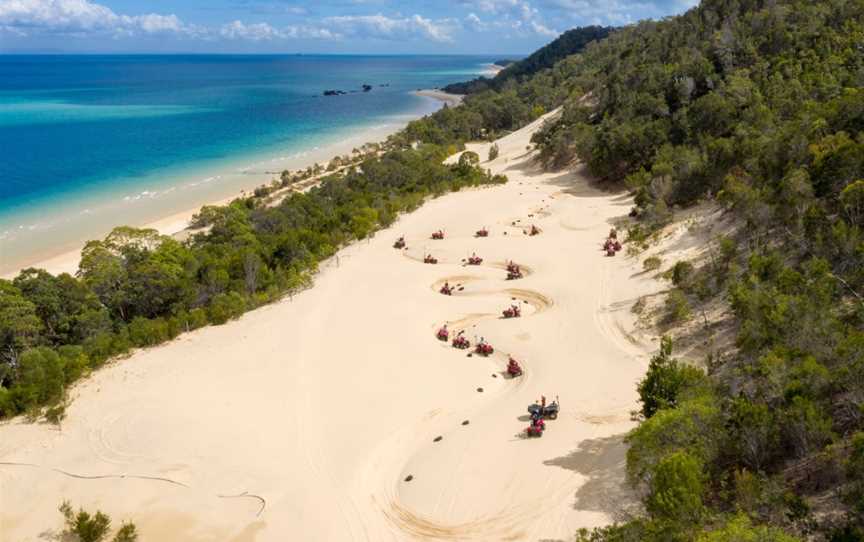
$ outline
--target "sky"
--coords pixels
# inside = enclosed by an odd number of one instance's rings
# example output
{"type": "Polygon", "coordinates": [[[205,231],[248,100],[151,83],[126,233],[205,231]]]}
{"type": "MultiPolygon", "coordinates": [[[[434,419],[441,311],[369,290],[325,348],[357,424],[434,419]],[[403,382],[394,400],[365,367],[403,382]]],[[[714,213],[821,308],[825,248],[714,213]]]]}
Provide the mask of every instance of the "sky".
{"type": "Polygon", "coordinates": [[[698,4],[698,0],[233,0],[0,0],[0,52],[56,52],[120,53],[175,52],[216,53],[479,54],[528,54],[570,28],[595,24],[619,26],[681,13],[698,4]]]}

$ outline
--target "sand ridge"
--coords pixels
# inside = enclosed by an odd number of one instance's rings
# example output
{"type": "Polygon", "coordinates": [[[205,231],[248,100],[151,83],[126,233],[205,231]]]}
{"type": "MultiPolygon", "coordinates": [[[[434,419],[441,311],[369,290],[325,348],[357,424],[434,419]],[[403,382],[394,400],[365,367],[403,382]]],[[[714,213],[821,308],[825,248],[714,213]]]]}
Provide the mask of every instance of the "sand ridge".
{"type": "MultiPolygon", "coordinates": [[[[631,302],[660,288],[626,257],[605,258],[600,245],[607,230],[629,212],[630,199],[593,189],[580,172],[541,172],[525,149],[540,121],[498,141],[500,157],[480,165],[511,178],[506,185],[467,190],[435,199],[370,240],[350,245],[324,267],[312,289],[222,326],[196,330],[167,345],[139,352],[98,372],[76,387],[62,430],[18,420],[0,425],[0,531],[15,540],[37,540],[46,529],[61,527],[56,507],[63,500],[108,512],[116,522],[131,518],[149,540],[528,540],[569,538],[577,528],[610,523],[631,497],[624,484],[622,435],[633,426],[627,414],[636,406],[635,386],[655,345],[631,341],[620,330],[632,329],[631,302]],[[522,438],[528,419],[526,407],[541,396],[560,398],[562,411],[540,440],[522,438]],[[489,340],[498,354],[487,358],[452,348],[434,337],[443,322],[489,340]],[[503,376],[508,353],[520,360],[526,373],[515,380],[503,376]],[[531,272],[509,282],[502,265],[512,259],[531,272]],[[516,301],[526,308],[521,318],[503,319],[500,312],[516,301]],[[443,279],[464,285],[451,297],[437,292],[443,279]],[[465,266],[461,261],[473,252],[485,259],[482,266],[465,266]],[[421,263],[424,250],[440,258],[436,266],[421,263]],[[400,234],[409,242],[405,252],[391,246],[400,234]],[[519,231],[535,223],[543,232],[531,237],[519,231]],[[428,239],[439,227],[447,232],[444,241],[428,239]],[[473,237],[482,226],[490,230],[489,238],[473,237]],[[93,478],[67,477],[54,469],[93,478]],[[171,479],[174,484],[131,476],[171,479]]],[[[489,144],[468,146],[485,158],[489,144]]]]}

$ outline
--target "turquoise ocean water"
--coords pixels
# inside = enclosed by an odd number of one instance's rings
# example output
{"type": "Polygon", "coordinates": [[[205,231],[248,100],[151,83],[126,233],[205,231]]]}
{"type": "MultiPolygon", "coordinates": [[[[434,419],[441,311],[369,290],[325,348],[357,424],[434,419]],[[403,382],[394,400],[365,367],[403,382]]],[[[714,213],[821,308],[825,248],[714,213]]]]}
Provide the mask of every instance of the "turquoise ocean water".
{"type": "Polygon", "coordinates": [[[0,56],[0,272],[9,272],[20,265],[80,244],[84,239],[100,237],[119,223],[141,224],[259,185],[283,168],[304,165],[348,139],[371,135],[437,109],[440,103],[413,95],[412,90],[441,86],[470,78],[484,70],[493,57],[465,56],[330,56],[302,55],[232,56],[228,55],[120,56],[9,56],[0,56]],[[334,97],[321,96],[324,89],[359,91],[363,84],[373,85],[373,90],[334,97]]]}

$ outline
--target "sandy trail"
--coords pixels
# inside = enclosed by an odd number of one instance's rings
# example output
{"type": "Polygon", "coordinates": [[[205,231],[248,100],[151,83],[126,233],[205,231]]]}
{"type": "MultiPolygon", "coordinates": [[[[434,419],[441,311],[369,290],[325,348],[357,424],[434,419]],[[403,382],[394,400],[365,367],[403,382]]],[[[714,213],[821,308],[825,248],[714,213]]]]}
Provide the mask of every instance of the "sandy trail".
{"type": "MultiPolygon", "coordinates": [[[[653,345],[636,343],[620,331],[632,328],[631,301],[658,288],[649,278],[634,273],[637,262],[603,256],[599,246],[611,223],[629,211],[629,199],[596,191],[577,173],[541,173],[524,150],[537,123],[498,141],[500,158],[481,165],[510,176],[507,185],[460,192],[434,200],[377,236],[343,250],[322,271],[313,288],[288,300],[257,310],[235,322],[190,333],[165,346],[139,352],[100,371],[77,387],[62,430],[14,421],[0,427],[0,540],[34,540],[60,526],[59,502],[101,508],[118,521],[133,519],[147,540],[519,540],[568,539],[576,529],[610,523],[630,499],[623,482],[624,450],[620,437],[632,426],[627,413],[636,407],[635,383],[642,375],[653,345]],[[498,354],[484,359],[435,340],[435,329],[447,322],[490,341],[498,354]],[[562,412],[540,439],[523,439],[528,405],[541,396],[560,397],[562,412]],[[523,279],[509,282],[500,266],[511,258],[530,270],[523,279]],[[521,361],[526,374],[516,380],[503,377],[508,352],[521,361]],[[516,301],[525,307],[522,318],[501,319],[501,311],[516,301]],[[443,279],[465,285],[451,297],[437,292],[443,279]],[[462,259],[474,252],[485,259],[482,266],[463,266],[462,259]],[[392,249],[393,240],[404,233],[409,244],[406,251],[392,249]],[[424,251],[441,258],[436,266],[421,263],[424,251]],[[448,233],[442,242],[427,239],[439,227],[448,233]],[[544,231],[535,237],[521,232],[533,223],[544,231]],[[474,232],[485,225],[491,232],[488,238],[474,238],[474,232]]],[[[488,146],[475,146],[482,158],[488,146]]]]}

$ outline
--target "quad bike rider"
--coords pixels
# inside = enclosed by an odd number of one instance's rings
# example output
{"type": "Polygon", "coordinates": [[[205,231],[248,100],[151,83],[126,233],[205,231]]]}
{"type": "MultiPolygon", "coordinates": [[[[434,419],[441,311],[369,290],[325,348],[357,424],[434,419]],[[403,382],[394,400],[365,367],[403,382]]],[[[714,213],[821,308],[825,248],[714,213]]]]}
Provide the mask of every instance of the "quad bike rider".
{"type": "Polygon", "coordinates": [[[439,292],[444,295],[452,295],[455,288],[450,286],[449,282],[445,282],[445,284],[440,288],[439,292]]]}
{"type": "Polygon", "coordinates": [[[507,373],[513,378],[519,377],[524,373],[519,363],[510,355],[507,368],[507,373]]]}
{"type": "Polygon", "coordinates": [[[535,236],[541,233],[541,231],[536,225],[532,225],[530,230],[529,231],[529,236],[535,236]]]}
{"type": "Polygon", "coordinates": [[[459,332],[452,342],[452,347],[459,349],[467,349],[470,347],[470,343],[464,335],[464,330],[459,332]]]}
{"type": "Polygon", "coordinates": [[[545,429],[545,422],[542,417],[532,421],[528,428],[526,428],[526,435],[529,437],[541,437],[545,429]]]}
{"type": "Polygon", "coordinates": [[[400,236],[395,242],[393,246],[396,249],[401,249],[405,248],[406,244],[404,237],[405,236],[400,236]]]}
{"type": "Polygon", "coordinates": [[[443,326],[437,331],[436,336],[438,340],[446,342],[448,340],[449,336],[449,331],[446,324],[443,326]]]}
{"type": "Polygon", "coordinates": [[[477,344],[475,348],[475,353],[484,356],[489,356],[494,352],[494,348],[482,338],[477,344]]]}
{"type": "Polygon", "coordinates": [[[427,254],[424,258],[424,260],[423,260],[425,264],[437,264],[438,262],[437,258],[434,258],[431,254],[427,254]]]}
{"type": "Polygon", "coordinates": [[[476,253],[472,253],[472,256],[468,258],[467,263],[469,265],[478,265],[482,264],[483,260],[482,258],[477,256],[476,253]]]}
{"type": "Polygon", "coordinates": [[[512,305],[508,308],[503,311],[503,318],[516,318],[521,317],[521,308],[517,305],[512,305]]]}
{"type": "Polygon", "coordinates": [[[485,227],[475,232],[475,237],[488,237],[489,233],[488,231],[485,227]]]}

